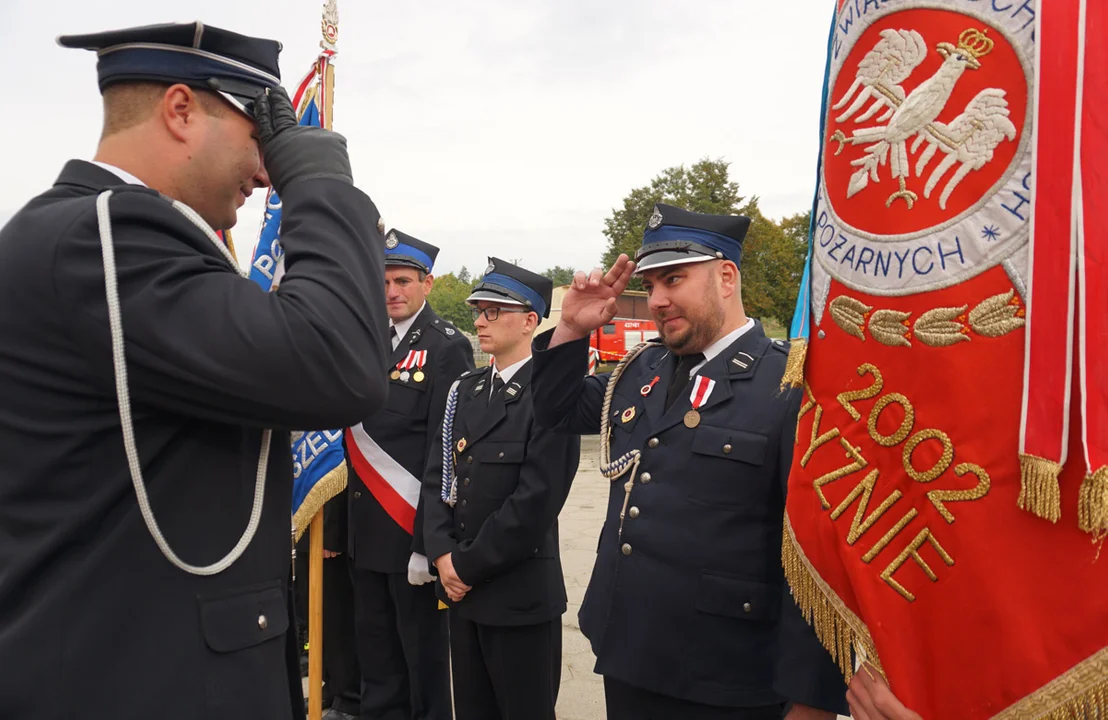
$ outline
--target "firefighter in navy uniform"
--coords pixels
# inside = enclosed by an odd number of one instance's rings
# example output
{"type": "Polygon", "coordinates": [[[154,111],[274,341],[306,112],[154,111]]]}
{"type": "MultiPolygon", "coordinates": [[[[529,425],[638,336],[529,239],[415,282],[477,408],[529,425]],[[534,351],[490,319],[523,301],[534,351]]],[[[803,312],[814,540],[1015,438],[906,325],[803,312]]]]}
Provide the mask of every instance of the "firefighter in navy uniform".
{"type": "Polygon", "coordinates": [[[386,317],[382,306],[383,244],[374,203],[354,186],[343,137],[325,130],[300,126],[278,76],[279,43],[190,22],[59,38],[61,45],[98,51],[98,76],[104,99],[104,126],[94,162],[69,161],[53,187],[29,202],[0,231],[0,531],[0,717],[52,720],[80,717],[163,719],[302,717],[304,709],[291,616],[291,535],[292,463],[288,428],[345,427],[385,402],[386,317]],[[247,194],[271,183],[283,200],[285,273],[279,290],[268,294],[245,276],[213,230],[231,228],[247,194]]]}
{"type": "Polygon", "coordinates": [[[602,469],[613,481],[594,568],[579,620],[597,658],[596,672],[604,676],[608,720],[696,720],[700,719],[829,718],[846,711],[843,677],[794,604],[782,574],[781,546],[784,499],[801,393],[780,391],[788,345],[766,337],[759,322],[745,316],[740,291],[742,246],[749,218],[698,214],[658,204],[649,222],[636,259],[660,338],[624,359],[615,382],[609,373],[586,378],[588,333],[612,319],[618,297],[637,268],[623,255],[609,272],[578,273],[563,300],[559,326],[535,339],[534,401],[539,422],[573,433],[598,433],[609,450],[602,469]],[[602,418],[605,392],[612,394],[608,413],[602,418]]]}
{"type": "Polygon", "coordinates": [[[347,433],[346,450],[351,476],[347,491],[349,551],[353,566],[356,641],[362,680],[361,717],[370,720],[450,720],[451,712],[446,611],[440,610],[424,547],[420,483],[452,382],[474,366],[472,344],[459,330],[436,314],[426,300],[434,282],[432,271],[439,248],[394,229],[385,238],[385,298],[390,319],[391,355],[388,362],[389,390],[384,408],[347,433]]]}
{"type": "Polygon", "coordinates": [[[579,461],[580,438],[537,427],[531,400],[531,339],[540,319],[549,315],[553,281],[494,258],[470,298],[481,349],[495,356],[495,365],[465,375],[453,390],[425,477],[424,490],[426,549],[438,572],[440,597],[450,603],[450,639],[455,704],[458,720],[553,720],[561,669],[561,617],[567,606],[558,542],[557,517],[565,501],[579,461]]]}

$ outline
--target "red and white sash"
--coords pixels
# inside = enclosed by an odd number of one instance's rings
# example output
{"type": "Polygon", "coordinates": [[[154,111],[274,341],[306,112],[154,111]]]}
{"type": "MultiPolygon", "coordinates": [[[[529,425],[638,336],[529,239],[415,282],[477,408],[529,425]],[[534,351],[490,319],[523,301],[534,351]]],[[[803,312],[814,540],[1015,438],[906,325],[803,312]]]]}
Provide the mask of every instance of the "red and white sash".
{"type": "Polygon", "coordinates": [[[422,483],[386,452],[359,425],[346,430],[347,447],[355,473],[393,520],[409,534],[413,533],[416,510],[422,483]]]}

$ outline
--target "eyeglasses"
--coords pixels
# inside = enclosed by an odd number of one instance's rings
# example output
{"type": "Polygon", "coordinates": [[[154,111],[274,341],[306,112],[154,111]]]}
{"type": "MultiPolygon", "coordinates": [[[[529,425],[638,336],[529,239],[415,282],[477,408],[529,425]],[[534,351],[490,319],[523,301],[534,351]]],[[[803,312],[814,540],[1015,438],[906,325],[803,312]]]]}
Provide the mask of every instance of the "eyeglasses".
{"type": "Polygon", "coordinates": [[[505,308],[494,306],[482,309],[475,307],[470,308],[473,320],[475,321],[483,314],[489,322],[495,322],[499,317],[500,313],[529,313],[533,311],[521,308],[515,309],[505,308]]]}

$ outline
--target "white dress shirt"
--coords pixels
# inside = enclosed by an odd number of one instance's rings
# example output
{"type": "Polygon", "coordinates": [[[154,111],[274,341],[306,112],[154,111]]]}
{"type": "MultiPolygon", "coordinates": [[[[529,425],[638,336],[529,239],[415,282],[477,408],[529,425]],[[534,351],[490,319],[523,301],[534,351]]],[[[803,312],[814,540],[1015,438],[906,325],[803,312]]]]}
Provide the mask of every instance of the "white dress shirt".
{"type": "Polygon", "coordinates": [[[718,340],[703,351],[704,360],[690,370],[689,377],[693,377],[702,368],[710,361],[725,350],[733,343],[743,335],[755,326],[755,322],[752,318],[748,318],[746,323],[730,333],[718,340]]]}
{"type": "Polygon", "coordinates": [[[407,335],[415,321],[423,311],[426,306],[425,300],[417,312],[408,318],[398,323],[394,323],[390,317],[389,325],[396,328],[396,337],[392,339],[392,351],[397,348],[402,338],[407,335]]]}
{"type": "Polygon", "coordinates": [[[124,170],[112,165],[98,161],[92,160],[91,163],[114,174],[128,184],[134,184],[147,187],[146,184],[133,175],[124,170]]]}

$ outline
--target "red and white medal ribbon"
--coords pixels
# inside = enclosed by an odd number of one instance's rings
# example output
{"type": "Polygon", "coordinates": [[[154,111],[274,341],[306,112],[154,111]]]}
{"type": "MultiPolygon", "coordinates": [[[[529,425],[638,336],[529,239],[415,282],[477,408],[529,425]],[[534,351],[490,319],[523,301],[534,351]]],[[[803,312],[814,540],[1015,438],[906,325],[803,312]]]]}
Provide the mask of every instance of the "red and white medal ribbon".
{"type": "Polygon", "coordinates": [[[427,354],[427,350],[419,351],[412,350],[404,360],[397,365],[397,369],[402,371],[416,367],[423,367],[426,362],[427,354]]]}
{"type": "Polygon", "coordinates": [[[690,396],[690,400],[692,409],[699,409],[708,399],[717,382],[707,377],[698,375],[695,379],[690,396]]]}

